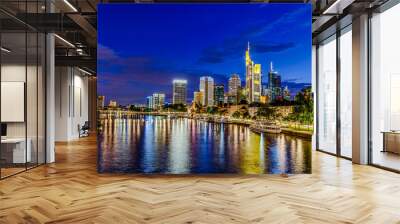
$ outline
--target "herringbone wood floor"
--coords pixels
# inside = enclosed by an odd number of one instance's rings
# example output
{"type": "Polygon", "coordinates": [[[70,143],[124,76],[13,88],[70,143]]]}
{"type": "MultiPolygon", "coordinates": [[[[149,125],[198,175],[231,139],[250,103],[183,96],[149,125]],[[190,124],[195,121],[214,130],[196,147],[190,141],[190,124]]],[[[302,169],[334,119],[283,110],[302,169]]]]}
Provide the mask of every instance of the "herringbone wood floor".
{"type": "Polygon", "coordinates": [[[96,171],[96,149],[95,138],[91,137],[80,141],[57,145],[57,163],[40,167],[10,178],[0,181],[0,223],[375,223],[400,223],[400,175],[368,166],[353,165],[348,161],[318,152],[313,153],[313,175],[297,175],[288,177],[267,175],[257,176],[238,176],[234,175],[204,176],[152,176],[130,175],[99,175],[96,171]]]}

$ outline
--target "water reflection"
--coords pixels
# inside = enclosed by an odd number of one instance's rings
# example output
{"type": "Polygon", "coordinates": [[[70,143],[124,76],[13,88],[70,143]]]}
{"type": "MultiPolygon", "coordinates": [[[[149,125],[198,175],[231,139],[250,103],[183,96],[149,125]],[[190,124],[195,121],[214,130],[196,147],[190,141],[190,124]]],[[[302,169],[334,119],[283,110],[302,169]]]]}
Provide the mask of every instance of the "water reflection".
{"type": "Polygon", "coordinates": [[[160,116],[139,116],[135,119],[109,119],[101,120],[102,130],[98,137],[98,172],[156,173],[172,173],[176,174],[199,173],[239,173],[252,174],[271,173],[275,174],[284,173],[311,173],[311,141],[282,134],[258,134],[251,131],[245,126],[229,124],[217,124],[183,118],[172,119],[160,116]]]}

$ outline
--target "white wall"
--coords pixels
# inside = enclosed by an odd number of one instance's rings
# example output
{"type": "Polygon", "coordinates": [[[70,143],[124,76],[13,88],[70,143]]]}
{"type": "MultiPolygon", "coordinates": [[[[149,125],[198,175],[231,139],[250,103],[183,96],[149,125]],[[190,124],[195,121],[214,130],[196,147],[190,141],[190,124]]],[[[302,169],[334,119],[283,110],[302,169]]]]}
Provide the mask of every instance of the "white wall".
{"type": "Polygon", "coordinates": [[[55,141],[68,141],[79,138],[78,125],[83,125],[85,121],[88,121],[88,78],[76,68],[68,67],[56,67],[55,98],[55,141]]]}

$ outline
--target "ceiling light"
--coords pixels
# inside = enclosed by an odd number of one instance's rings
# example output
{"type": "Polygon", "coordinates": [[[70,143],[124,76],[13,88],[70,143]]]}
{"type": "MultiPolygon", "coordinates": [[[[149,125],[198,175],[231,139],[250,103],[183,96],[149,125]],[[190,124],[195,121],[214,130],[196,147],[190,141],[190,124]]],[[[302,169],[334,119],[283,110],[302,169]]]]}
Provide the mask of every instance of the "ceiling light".
{"type": "Polygon", "coordinates": [[[7,53],[10,53],[12,51],[6,48],[2,47],[1,46],[1,51],[3,51],[7,53]]]}
{"type": "Polygon", "coordinates": [[[75,48],[75,45],[74,45],[70,42],[60,36],[56,34],[53,35],[68,45],[73,48],[75,48]]]}
{"type": "Polygon", "coordinates": [[[356,0],[337,0],[332,4],[322,13],[323,15],[336,14],[336,15],[344,13],[343,12],[343,10],[353,3],[356,0]]]}
{"type": "Polygon", "coordinates": [[[78,67],[78,71],[79,70],[84,73],[90,76],[93,75],[93,74],[89,72],[78,67]]]}
{"type": "Polygon", "coordinates": [[[78,10],[67,0],[63,0],[65,4],[67,4],[74,12],[78,12],[78,10]]]}

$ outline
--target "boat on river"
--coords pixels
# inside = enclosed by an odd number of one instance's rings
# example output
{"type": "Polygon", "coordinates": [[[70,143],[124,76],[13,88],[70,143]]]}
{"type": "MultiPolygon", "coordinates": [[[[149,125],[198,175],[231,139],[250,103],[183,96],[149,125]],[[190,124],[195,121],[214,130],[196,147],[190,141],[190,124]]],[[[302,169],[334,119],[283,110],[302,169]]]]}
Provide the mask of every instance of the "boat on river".
{"type": "Polygon", "coordinates": [[[257,121],[255,122],[249,126],[250,130],[251,130],[257,133],[272,133],[276,134],[281,133],[282,130],[279,124],[271,122],[261,121],[257,121]]]}

